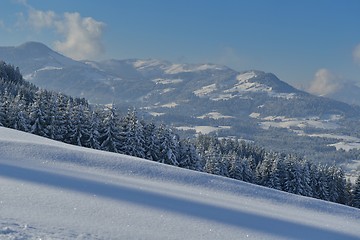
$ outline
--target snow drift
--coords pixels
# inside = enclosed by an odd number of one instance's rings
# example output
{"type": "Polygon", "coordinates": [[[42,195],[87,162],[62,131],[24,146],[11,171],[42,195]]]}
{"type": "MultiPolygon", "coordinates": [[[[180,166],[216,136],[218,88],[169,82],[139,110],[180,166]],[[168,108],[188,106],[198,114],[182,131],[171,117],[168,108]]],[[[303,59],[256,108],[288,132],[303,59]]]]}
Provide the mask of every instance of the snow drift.
{"type": "Polygon", "coordinates": [[[127,156],[72,146],[25,133],[0,127],[0,239],[166,239],[346,239],[360,239],[360,210],[336,204],[294,195],[217,176],[182,169],[127,156]]]}

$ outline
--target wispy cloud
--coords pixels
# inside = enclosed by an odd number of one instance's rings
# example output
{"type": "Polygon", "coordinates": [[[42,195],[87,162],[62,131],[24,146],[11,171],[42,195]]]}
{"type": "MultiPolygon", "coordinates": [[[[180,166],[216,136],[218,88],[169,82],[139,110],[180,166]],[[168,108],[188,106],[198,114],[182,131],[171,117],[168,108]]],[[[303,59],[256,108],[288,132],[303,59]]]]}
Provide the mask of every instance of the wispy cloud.
{"type": "Polygon", "coordinates": [[[57,21],[55,25],[57,30],[65,39],[62,41],[55,41],[55,49],[63,53],[76,59],[96,58],[97,56],[102,54],[104,50],[102,43],[102,39],[103,31],[105,24],[94,19],[90,17],[82,18],[79,13],[65,13],[62,21],[57,21]]]}
{"type": "Polygon", "coordinates": [[[332,93],[339,89],[343,86],[344,82],[343,78],[331,72],[330,70],[323,68],[324,69],[319,69],[315,74],[314,80],[313,80],[309,89],[308,90],[310,93],[321,96],[327,95],[332,93]]]}
{"type": "Polygon", "coordinates": [[[17,0],[17,2],[27,7],[28,10],[26,14],[22,13],[19,14],[19,24],[28,26],[37,31],[48,30],[52,30],[56,32],[60,38],[53,42],[55,49],[65,55],[78,60],[96,58],[104,53],[104,48],[102,42],[103,33],[105,26],[105,24],[90,17],[82,17],[79,12],[57,14],[53,11],[42,11],[34,8],[28,4],[26,0],[17,0]]]}
{"type": "Polygon", "coordinates": [[[27,20],[29,24],[33,27],[38,30],[40,30],[44,28],[49,28],[53,27],[57,17],[55,13],[52,11],[42,11],[31,8],[30,7],[28,14],[28,18],[27,20]]]}
{"type": "Polygon", "coordinates": [[[360,44],[358,44],[353,51],[353,55],[354,61],[358,63],[359,65],[360,63],[360,44]]]}

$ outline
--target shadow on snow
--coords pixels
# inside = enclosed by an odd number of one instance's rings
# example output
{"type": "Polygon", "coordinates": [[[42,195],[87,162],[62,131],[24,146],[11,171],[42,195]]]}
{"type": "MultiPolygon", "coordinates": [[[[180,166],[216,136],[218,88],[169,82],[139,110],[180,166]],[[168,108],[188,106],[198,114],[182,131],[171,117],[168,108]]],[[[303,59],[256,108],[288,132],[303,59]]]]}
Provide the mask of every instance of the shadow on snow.
{"type": "Polygon", "coordinates": [[[232,226],[250,229],[260,232],[286,238],[297,239],[359,239],[359,237],[327,229],[323,229],[312,226],[299,223],[294,223],[279,219],[241,211],[185,199],[165,195],[148,191],[139,190],[119,185],[103,183],[91,180],[51,173],[39,170],[31,169],[5,164],[0,164],[0,175],[6,177],[70,190],[82,193],[100,196],[120,201],[124,201],[135,204],[186,215],[216,222],[232,226]]]}

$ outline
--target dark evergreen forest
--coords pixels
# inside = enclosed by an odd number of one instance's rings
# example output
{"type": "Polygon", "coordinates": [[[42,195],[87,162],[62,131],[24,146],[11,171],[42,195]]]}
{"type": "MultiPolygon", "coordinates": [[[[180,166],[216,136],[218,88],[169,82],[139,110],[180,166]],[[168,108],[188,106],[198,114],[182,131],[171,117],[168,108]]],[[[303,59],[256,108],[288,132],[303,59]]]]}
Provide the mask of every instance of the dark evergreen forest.
{"type": "Polygon", "coordinates": [[[360,208],[360,176],[354,184],[346,180],[343,170],[337,166],[316,164],[295,155],[266,151],[261,147],[235,139],[219,139],[214,136],[201,135],[194,139],[182,139],[171,129],[163,125],[139,119],[135,110],[131,109],[126,113],[118,112],[114,103],[110,106],[95,106],[88,103],[86,99],[75,98],[56,92],[41,89],[24,80],[19,69],[0,61],[0,126],[16,129],[59,141],[84,147],[124,154],[193,170],[205,172],[235,179],[268,187],[291,193],[325,200],[360,208]]]}

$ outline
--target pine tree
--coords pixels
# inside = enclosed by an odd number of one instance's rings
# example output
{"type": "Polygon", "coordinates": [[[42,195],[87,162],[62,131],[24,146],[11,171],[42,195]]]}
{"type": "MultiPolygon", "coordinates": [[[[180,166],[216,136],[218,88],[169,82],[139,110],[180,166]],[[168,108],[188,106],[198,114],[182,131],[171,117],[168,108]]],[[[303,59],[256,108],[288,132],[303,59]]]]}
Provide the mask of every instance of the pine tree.
{"type": "Polygon", "coordinates": [[[349,178],[348,180],[347,178],[345,188],[344,204],[345,204],[349,206],[352,206],[353,204],[353,191],[352,193],[353,189],[352,188],[353,186],[349,178]]]}
{"type": "Polygon", "coordinates": [[[326,173],[327,166],[322,166],[320,165],[316,168],[318,169],[317,174],[315,189],[315,197],[320,199],[328,201],[329,199],[329,198],[328,179],[326,173]]]}
{"type": "Polygon", "coordinates": [[[13,126],[12,126],[14,129],[26,132],[28,132],[30,128],[30,121],[28,115],[26,111],[25,104],[23,99],[17,99],[19,100],[15,101],[13,106],[14,112],[13,126]]]}
{"type": "Polygon", "coordinates": [[[93,111],[92,112],[90,115],[90,122],[89,135],[87,140],[84,144],[86,147],[94,149],[100,149],[100,145],[99,140],[100,136],[99,132],[100,126],[100,120],[97,112],[93,111]]]}
{"type": "Polygon", "coordinates": [[[68,139],[69,143],[74,145],[81,146],[86,146],[90,136],[90,124],[88,115],[89,115],[88,111],[84,105],[80,104],[80,105],[75,106],[73,111],[72,112],[72,123],[73,129],[72,127],[71,135],[68,135],[68,139]]]}
{"type": "Polygon", "coordinates": [[[52,94],[52,96],[50,99],[49,106],[49,110],[48,112],[49,116],[47,116],[48,122],[47,128],[48,136],[48,137],[52,139],[56,139],[57,129],[59,127],[56,123],[56,117],[58,114],[58,110],[56,98],[55,100],[54,97],[55,94],[52,94]]]}
{"type": "Polygon", "coordinates": [[[227,154],[225,155],[223,154],[220,160],[219,166],[217,167],[219,167],[219,171],[218,175],[226,177],[229,177],[229,173],[230,163],[231,154],[227,154]]]}
{"type": "Polygon", "coordinates": [[[145,159],[147,159],[153,161],[160,161],[159,156],[160,156],[160,152],[159,141],[157,133],[158,131],[156,125],[153,123],[148,123],[142,122],[144,135],[144,144],[143,148],[145,153],[145,159]]]}
{"type": "Polygon", "coordinates": [[[311,194],[313,198],[317,198],[318,199],[320,198],[319,193],[319,185],[318,181],[319,177],[319,173],[318,166],[314,164],[311,164],[310,167],[310,185],[312,192],[311,194]]]}
{"type": "Polygon", "coordinates": [[[146,157],[145,156],[145,149],[143,148],[145,140],[144,138],[143,127],[140,123],[137,118],[137,115],[135,110],[131,111],[129,110],[127,115],[122,119],[121,124],[122,128],[121,126],[120,134],[122,137],[122,152],[125,154],[142,158],[146,157]]]}
{"type": "Polygon", "coordinates": [[[47,120],[46,109],[47,105],[45,97],[45,92],[41,90],[36,93],[36,94],[34,102],[31,106],[30,109],[30,124],[31,128],[30,132],[37,135],[45,137],[48,137],[47,126],[47,120]]]}
{"type": "Polygon", "coordinates": [[[287,170],[287,173],[285,181],[285,191],[291,193],[302,195],[306,195],[304,193],[304,185],[302,179],[302,171],[300,161],[295,156],[291,155],[290,155],[286,158],[285,162],[287,170]]]}
{"type": "Polygon", "coordinates": [[[243,180],[243,178],[244,168],[243,170],[244,165],[241,159],[234,153],[229,156],[230,163],[229,176],[229,177],[235,179],[239,180],[243,180]]]}
{"type": "Polygon", "coordinates": [[[244,157],[242,160],[243,176],[243,181],[251,183],[254,183],[255,175],[252,169],[251,164],[253,161],[252,156],[247,157],[249,158],[244,157]]]}
{"type": "Polygon", "coordinates": [[[212,142],[212,143],[209,147],[208,151],[205,154],[206,164],[205,162],[204,170],[205,172],[213,174],[218,175],[221,173],[221,155],[219,147],[219,145],[214,142],[212,142]]]}
{"type": "Polygon", "coordinates": [[[353,192],[353,197],[352,206],[358,208],[360,208],[360,176],[356,179],[353,192]]]}
{"type": "Polygon", "coordinates": [[[260,185],[269,187],[272,175],[272,167],[274,163],[278,157],[276,153],[272,152],[270,152],[266,154],[263,161],[257,166],[256,173],[257,183],[260,185]]]}
{"type": "Polygon", "coordinates": [[[73,119],[74,113],[73,114],[75,105],[74,100],[74,99],[70,97],[70,98],[65,99],[67,100],[65,109],[64,113],[64,123],[66,128],[64,129],[64,133],[66,133],[66,135],[64,137],[64,141],[67,143],[72,144],[73,142],[73,137],[75,134],[76,128],[75,130],[74,117],[73,119]]]}
{"type": "Polygon", "coordinates": [[[158,129],[159,150],[160,150],[159,154],[159,158],[160,162],[171,165],[178,166],[179,164],[178,160],[179,152],[179,138],[177,135],[173,134],[171,130],[166,128],[163,124],[158,129]]]}
{"type": "Polygon", "coordinates": [[[285,165],[282,157],[281,156],[277,156],[277,158],[275,158],[271,167],[270,177],[268,187],[279,190],[283,190],[284,188],[286,173],[285,169],[285,165]]]}
{"type": "Polygon", "coordinates": [[[345,180],[343,171],[341,169],[334,166],[330,166],[332,167],[327,168],[327,175],[328,181],[327,179],[328,185],[329,197],[329,201],[340,203],[344,203],[345,201],[345,192],[346,182],[345,180]]]}
{"type": "Polygon", "coordinates": [[[10,127],[11,124],[8,117],[11,109],[10,108],[10,103],[11,101],[10,96],[8,93],[7,89],[6,88],[2,96],[0,104],[0,126],[9,127],[10,127]]]}
{"type": "Polygon", "coordinates": [[[115,108],[113,104],[109,109],[108,109],[106,118],[104,120],[103,127],[100,132],[100,148],[103,150],[112,152],[119,153],[121,148],[121,144],[119,130],[119,119],[115,108]]]}
{"type": "Polygon", "coordinates": [[[311,175],[311,164],[309,161],[305,161],[300,162],[301,166],[301,180],[303,187],[303,191],[302,195],[310,197],[313,197],[313,192],[311,180],[312,180],[311,175]]]}
{"type": "Polygon", "coordinates": [[[181,141],[180,142],[180,150],[179,163],[179,167],[200,171],[202,168],[200,164],[199,156],[194,146],[189,139],[185,139],[181,141]]]}

